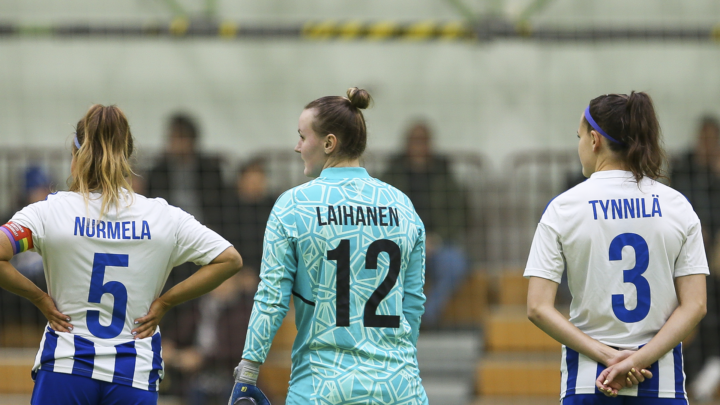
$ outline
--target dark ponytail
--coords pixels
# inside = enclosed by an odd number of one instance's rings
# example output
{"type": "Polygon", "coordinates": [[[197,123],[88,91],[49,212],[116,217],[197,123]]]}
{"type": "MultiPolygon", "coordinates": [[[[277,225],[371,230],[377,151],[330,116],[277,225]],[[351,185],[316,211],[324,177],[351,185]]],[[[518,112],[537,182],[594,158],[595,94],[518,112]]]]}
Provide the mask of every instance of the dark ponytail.
{"type": "Polygon", "coordinates": [[[315,133],[319,136],[325,136],[333,133],[339,141],[337,156],[349,159],[359,158],[365,150],[367,141],[367,133],[365,121],[361,110],[368,107],[372,99],[366,90],[354,87],[347,90],[347,97],[333,96],[328,96],[317,99],[306,105],[304,109],[315,109],[315,115],[312,126],[315,133]]]}
{"type": "MultiPolygon", "coordinates": [[[[667,160],[666,154],[662,146],[659,123],[657,119],[652,99],[646,93],[633,91],[629,96],[624,94],[612,94],[599,96],[590,102],[590,114],[595,121],[604,131],[618,142],[607,141],[609,148],[619,156],[638,182],[645,176],[653,179],[664,178],[667,160]]],[[[592,130],[585,118],[585,125],[592,130]]]]}

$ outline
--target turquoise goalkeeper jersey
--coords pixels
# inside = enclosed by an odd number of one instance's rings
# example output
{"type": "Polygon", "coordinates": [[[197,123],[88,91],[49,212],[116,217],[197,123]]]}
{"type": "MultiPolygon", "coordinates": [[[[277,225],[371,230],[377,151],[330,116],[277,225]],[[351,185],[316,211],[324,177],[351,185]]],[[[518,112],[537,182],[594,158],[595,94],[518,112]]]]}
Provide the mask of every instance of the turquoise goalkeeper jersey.
{"type": "Polygon", "coordinates": [[[261,363],[265,361],[273,339],[289,308],[290,297],[294,295],[295,319],[298,332],[292,350],[292,371],[287,404],[428,404],[419,373],[416,351],[421,315],[424,311],[425,234],[423,225],[408,197],[395,188],[369,176],[365,168],[325,168],[319,178],[285,192],[277,201],[268,220],[264,241],[261,281],[255,299],[244,350],[243,358],[261,363]]]}

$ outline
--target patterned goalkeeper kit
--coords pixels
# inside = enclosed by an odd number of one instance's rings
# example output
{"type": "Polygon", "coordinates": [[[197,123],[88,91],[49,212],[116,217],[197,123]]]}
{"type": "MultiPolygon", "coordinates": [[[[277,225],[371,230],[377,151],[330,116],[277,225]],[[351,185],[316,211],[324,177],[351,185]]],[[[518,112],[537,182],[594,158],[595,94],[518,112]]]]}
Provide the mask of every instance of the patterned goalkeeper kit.
{"type": "Polygon", "coordinates": [[[265,361],[273,338],[288,310],[291,296],[294,302],[297,333],[292,352],[292,371],[287,404],[428,404],[419,374],[416,346],[424,303],[425,236],[424,227],[407,196],[395,188],[369,176],[364,168],[326,168],[317,179],[287,191],[278,199],[269,218],[265,235],[261,276],[244,349],[243,358],[261,363],[265,361]]]}

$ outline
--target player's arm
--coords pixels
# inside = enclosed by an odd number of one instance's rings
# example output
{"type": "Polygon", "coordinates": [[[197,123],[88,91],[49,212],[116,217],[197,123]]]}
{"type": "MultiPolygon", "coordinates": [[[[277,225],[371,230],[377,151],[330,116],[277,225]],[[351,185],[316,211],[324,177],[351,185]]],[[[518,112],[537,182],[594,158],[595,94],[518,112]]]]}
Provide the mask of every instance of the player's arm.
{"type": "Polygon", "coordinates": [[[257,290],[246,337],[243,359],[262,364],[265,360],[274,337],[288,311],[297,267],[297,259],[295,253],[295,239],[290,237],[275,208],[269,217],[263,242],[263,256],[260,274],[260,282],[257,290]]]}
{"type": "Polygon", "coordinates": [[[242,399],[251,398],[259,405],[270,405],[268,399],[256,385],[261,365],[265,360],[270,348],[272,341],[288,310],[298,264],[295,252],[295,239],[290,236],[276,211],[285,204],[290,204],[286,196],[281,196],[269,217],[263,242],[263,259],[261,267],[260,281],[247,332],[243,358],[234,371],[235,382],[229,404],[244,403],[242,399]]]}
{"type": "MultiPolygon", "coordinates": [[[[605,370],[598,378],[596,384],[605,387],[614,381],[622,381],[624,375],[634,368],[636,369],[641,365],[654,364],[658,359],[678,345],[695,327],[705,315],[707,310],[706,281],[706,274],[694,274],[675,278],[675,286],[679,304],[658,333],[644,346],[626,359],[611,368],[605,370]]],[[[617,390],[612,390],[613,395],[617,395],[617,390]]]]}
{"type": "MultiPolygon", "coordinates": [[[[674,279],[675,290],[678,302],[678,306],[655,336],[643,347],[627,359],[600,374],[595,385],[600,389],[607,389],[607,384],[617,386],[618,381],[623,381],[623,375],[634,368],[640,363],[645,364],[652,364],[679,344],[703,318],[707,310],[706,304],[707,298],[705,276],[709,274],[707,260],[704,248],[700,221],[689,206],[687,236],[675,262],[674,279]]],[[[617,395],[616,389],[611,389],[609,395],[617,395]]]]}
{"type": "Polygon", "coordinates": [[[525,274],[529,279],[529,287],[527,301],[527,316],[537,326],[557,341],[594,360],[607,366],[613,359],[617,351],[589,337],[571,323],[554,306],[558,286],[565,268],[565,260],[563,255],[560,234],[551,224],[561,222],[553,205],[549,205],[541,221],[536,230],[532,243],[525,274]]]}
{"type": "Polygon", "coordinates": [[[424,312],[424,306],[426,298],[423,292],[423,288],[425,279],[425,234],[423,230],[410,255],[408,265],[403,283],[405,293],[403,303],[403,315],[410,325],[412,332],[412,343],[417,344],[421,319],[424,312]]]}
{"type": "MultiPolygon", "coordinates": [[[[570,322],[556,309],[554,305],[558,284],[554,281],[538,277],[530,277],[527,304],[528,318],[538,327],[557,341],[598,362],[607,366],[612,366],[631,356],[633,352],[625,350],[621,351],[616,350],[586,335],[570,322]]],[[[652,373],[645,369],[650,363],[642,365],[638,364],[632,371],[628,370],[623,374],[622,383],[615,384],[615,394],[620,387],[636,385],[642,382],[647,378],[652,378],[652,373]]],[[[613,388],[606,386],[600,388],[609,394],[613,388]]]]}
{"type": "MultiPolygon", "coordinates": [[[[558,286],[565,268],[565,261],[562,251],[562,245],[559,233],[548,223],[541,222],[537,228],[532,244],[525,275],[529,278],[529,287],[527,303],[527,310],[528,318],[536,325],[557,341],[574,350],[602,364],[609,366],[615,364],[628,357],[633,352],[627,351],[618,351],[586,335],[564,317],[554,306],[558,286]]],[[[638,368],[630,377],[633,385],[653,376],[649,371],[638,368]]],[[[559,222],[553,207],[549,206],[546,212],[550,221],[559,222]]],[[[543,219],[547,218],[545,213],[543,219]]]]}
{"type": "Polygon", "coordinates": [[[530,277],[527,301],[527,313],[529,320],[554,339],[564,345],[573,349],[594,360],[607,366],[617,355],[618,351],[588,336],[566,319],[554,306],[558,284],[554,281],[538,277],[530,277]]]}
{"type": "Polygon", "coordinates": [[[150,307],[148,314],[135,320],[135,324],[139,325],[132,332],[136,340],[152,336],[165,313],[173,307],[185,302],[201,296],[211,291],[238,272],[242,266],[242,258],[234,247],[229,247],[208,264],[202,267],[192,275],[175,286],[154,301],[150,307]]]}
{"type": "Polygon", "coordinates": [[[28,229],[16,224],[6,224],[1,227],[3,232],[0,232],[0,287],[27,299],[37,306],[48,320],[52,328],[57,331],[64,332],[68,332],[72,330],[72,326],[69,322],[70,318],[58,311],[52,298],[14,268],[10,261],[16,252],[20,253],[32,247],[31,242],[24,244],[16,242],[14,235],[18,235],[18,230],[32,240],[32,232],[28,229]]]}

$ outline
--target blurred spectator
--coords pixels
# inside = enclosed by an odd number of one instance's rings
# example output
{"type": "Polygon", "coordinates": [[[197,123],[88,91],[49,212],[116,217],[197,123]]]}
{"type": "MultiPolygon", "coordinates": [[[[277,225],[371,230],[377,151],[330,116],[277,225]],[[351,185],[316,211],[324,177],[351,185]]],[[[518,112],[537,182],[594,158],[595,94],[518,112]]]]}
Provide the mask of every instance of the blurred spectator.
{"type": "Polygon", "coordinates": [[[686,196],[692,204],[701,221],[708,254],[710,254],[720,227],[720,125],[715,117],[705,116],[701,120],[697,138],[695,144],[692,149],[682,154],[673,161],[671,177],[671,186],[686,196]]]}
{"type": "MultiPolygon", "coordinates": [[[[224,236],[222,228],[222,205],[224,192],[219,159],[203,154],[198,150],[199,132],[196,124],[192,118],[182,113],[178,113],[170,117],[167,129],[167,141],[165,151],[151,169],[145,178],[145,195],[150,198],[159,197],[163,198],[170,204],[183,209],[205,225],[224,236]]],[[[197,323],[185,324],[180,321],[184,314],[198,303],[194,301],[184,305],[173,308],[163,318],[163,336],[174,336],[181,334],[182,328],[197,328],[197,323]]],[[[186,263],[172,270],[165,285],[163,293],[194,273],[199,267],[192,263],[186,263]]],[[[141,185],[138,181],[135,185],[141,185]]]]}
{"type": "MultiPolygon", "coordinates": [[[[0,329],[11,328],[16,331],[18,326],[43,328],[47,321],[40,311],[28,301],[5,290],[0,289],[0,313],[0,329]]],[[[45,199],[51,191],[52,182],[47,172],[40,167],[34,165],[27,168],[23,174],[23,182],[22,193],[18,196],[16,205],[10,212],[3,214],[3,223],[7,222],[17,211],[28,205],[45,199]]],[[[42,257],[37,252],[27,251],[14,256],[10,262],[19,272],[28,278],[44,291],[47,290],[42,257]]]]}
{"type": "Polygon", "coordinates": [[[706,402],[716,396],[717,389],[720,384],[720,302],[718,298],[720,294],[720,250],[716,246],[714,250],[714,257],[709,258],[710,275],[707,279],[707,313],[698,326],[695,333],[683,341],[683,349],[686,365],[685,369],[689,384],[689,391],[698,402],[706,402]]]}
{"type": "Polygon", "coordinates": [[[146,193],[147,197],[162,197],[172,205],[178,206],[215,231],[221,233],[222,216],[221,203],[223,191],[223,185],[219,159],[200,153],[197,146],[199,137],[197,126],[192,118],[184,114],[175,114],[169,120],[166,150],[147,176],[146,193]]]}
{"type": "Polygon", "coordinates": [[[276,198],[268,192],[267,179],[264,159],[254,159],[242,166],[238,172],[234,192],[229,193],[225,206],[225,211],[224,237],[233,244],[243,257],[244,267],[252,269],[258,275],[262,258],[263,240],[265,227],[276,198]]]}
{"type": "Polygon", "coordinates": [[[182,396],[188,405],[226,404],[234,383],[232,371],[242,356],[247,328],[253,303],[253,299],[259,280],[253,271],[243,268],[240,272],[192,305],[184,306],[178,318],[178,326],[172,334],[163,333],[163,356],[167,369],[170,394],[182,396]]]}
{"type": "Polygon", "coordinates": [[[431,130],[425,122],[417,122],[412,124],[407,133],[405,151],[391,159],[386,173],[382,176],[383,180],[404,192],[411,200],[418,214],[424,223],[427,234],[426,259],[426,272],[429,288],[423,324],[432,327],[439,323],[445,306],[468,271],[468,260],[462,246],[470,220],[466,195],[451,173],[450,164],[447,158],[436,153],[433,149],[431,130]]]}
{"type": "Polygon", "coordinates": [[[718,232],[720,228],[720,126],[717,119],[710,116],[701,118],[697,139],[692,149],[680,155],[673,163],[670,185],[685,195],[691,203],[701,222],[711,273],[707,280],[708,298],[706,315],[697,328],[697,334],[685,340],[686,368],[691,393],[699,400],[708,400],[713,396],[720,381],[720,302],[718,298],[720,293],[720,254],[718,232]]]}
{"type": "MultiPolygon", "coordinates": [[[[3,223],[7,222],[16,212],[28,205],[40,201],[45,200],[51,191],[52,182],[47,172],[40,167],[34,165],[27,168],[24,173],[22,193],[18,198],[16,207],[10,212],[5,214],[3,223]]],[[[29,251],[17,255],[12,258],[10,262],[15,266],[17,270],[44,289],[45,280],[43,270],[42,258],[38,253],[29,251]]]]}

